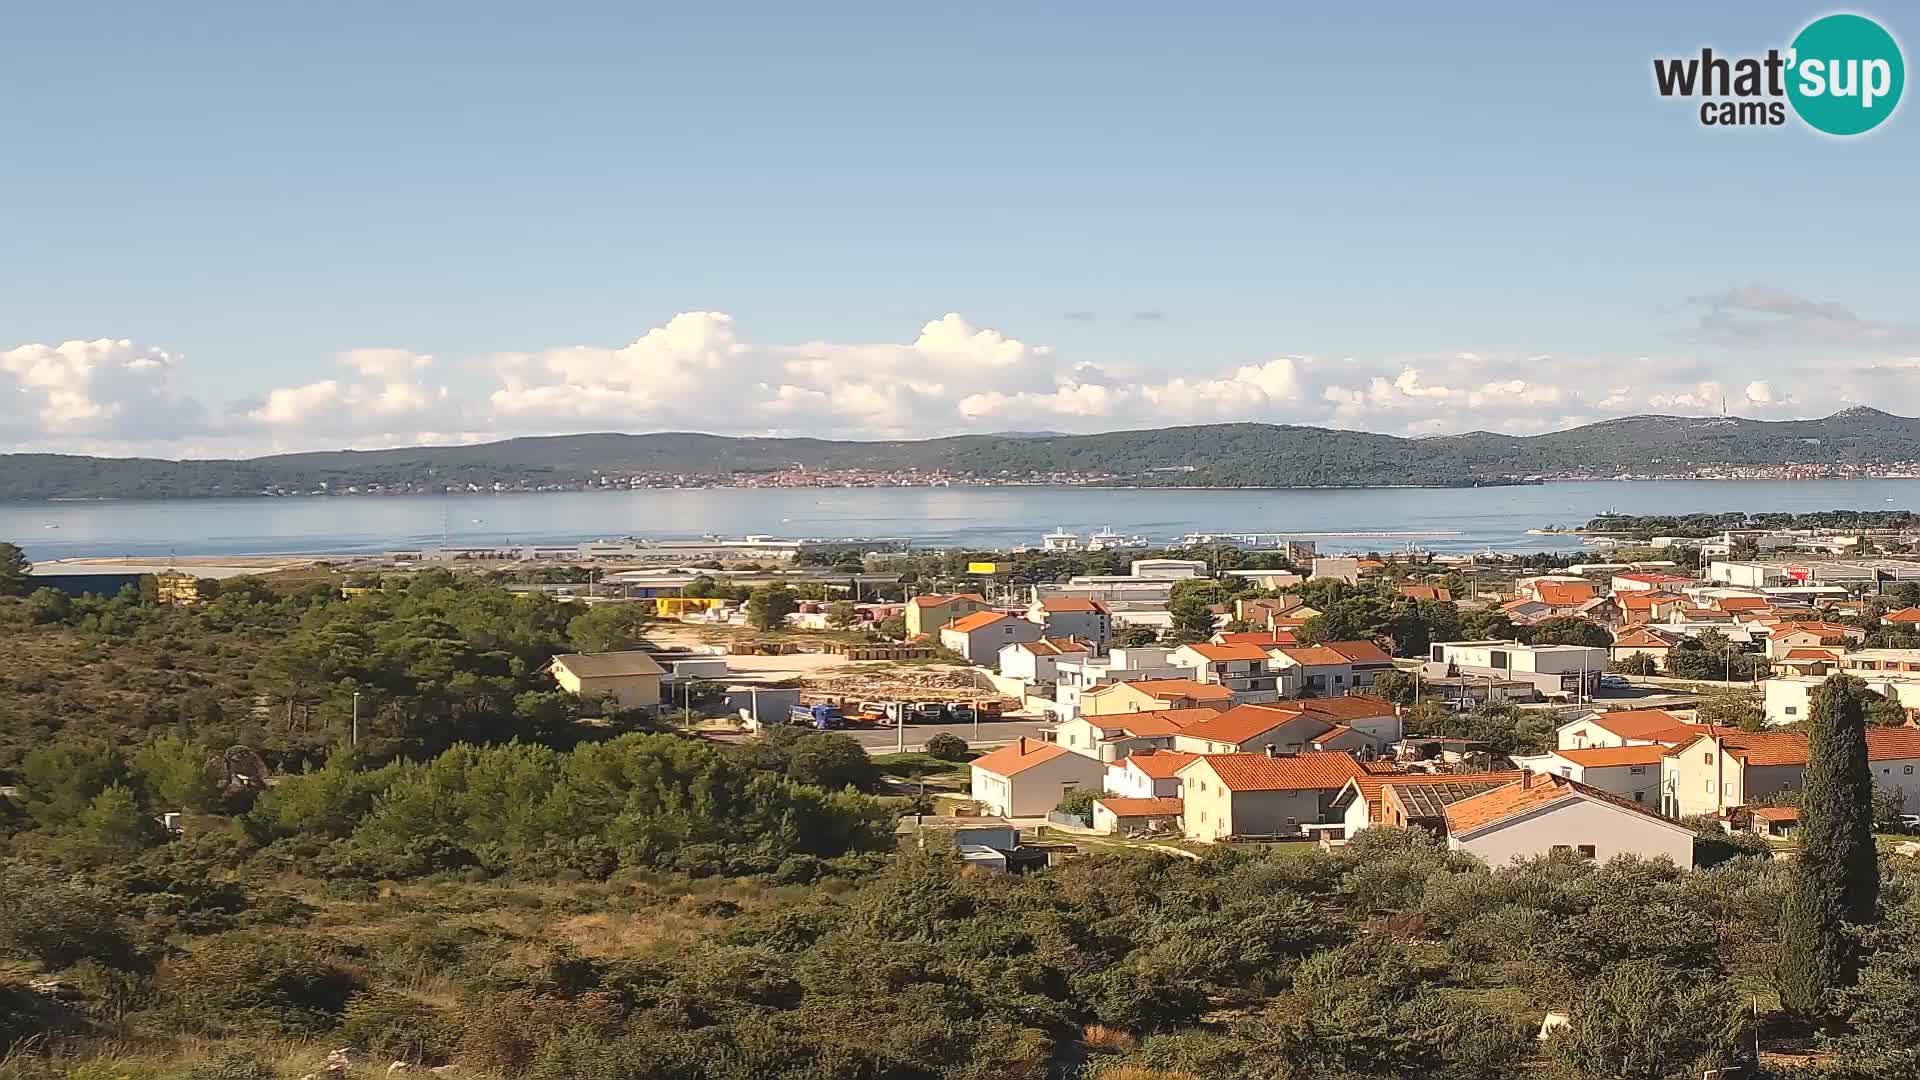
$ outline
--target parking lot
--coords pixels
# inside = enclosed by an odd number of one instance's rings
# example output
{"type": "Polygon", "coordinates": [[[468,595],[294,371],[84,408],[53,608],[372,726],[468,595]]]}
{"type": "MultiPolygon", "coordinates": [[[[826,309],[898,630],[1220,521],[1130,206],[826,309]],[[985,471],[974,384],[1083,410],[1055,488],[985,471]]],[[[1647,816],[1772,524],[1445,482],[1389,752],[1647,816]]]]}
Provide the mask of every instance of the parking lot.
{"type": "Polygon", "coordinates": [[[1039,737],[1053,726],[1051,722],[1021,718],[1010,720],[992,720],[974,724],[912,724],[904,728],[852,729],[840,733],[855,739],[871,753],[891,753],[903,742],[906,750],[917,750],[930,738],[939,733],[952,734],[979,748],[989,748],[1010,743],[1022,737],[1039,737]]]}

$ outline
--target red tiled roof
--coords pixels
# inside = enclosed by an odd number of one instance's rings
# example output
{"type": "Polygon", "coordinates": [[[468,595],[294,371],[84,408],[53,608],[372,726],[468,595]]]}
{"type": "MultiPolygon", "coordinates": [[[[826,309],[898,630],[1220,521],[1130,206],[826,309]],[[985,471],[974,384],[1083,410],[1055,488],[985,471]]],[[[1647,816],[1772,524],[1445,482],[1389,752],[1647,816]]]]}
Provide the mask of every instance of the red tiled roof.
{"type": "Polygon", "coordinates": [[[1581,798],[1610,805],[1645,816],[1673,828],[1685,830],[1685,826],[1667,821],[1651,808],[1564,777],[1540,773],[1527,773],[1516,782],[1446,805],[1445,814],[1449,832],[1456,835],[1475,832],[1517,815],[1569,798],[1581,798]]]}
{"type": "Polygon", "coordinates": [[[1648,738],[1652,732],[1670,729],[1685,723],[1681,718],[1667,711],[1658,709],[1641,709],[1598,713],[1587,721],[1624,739],[1637,739],[1648,738]]]}
{"type": "Polygon", "coordinates": [[[1267,647],[1296,645],[1297,641],[1294,634],[1284,631],[1252,631],[1228,633],[1217,635],[1220,644],[1231,645],[1249,644],[1267,647]]]}
{"type": "Polygon", "coordinates": [[[1750,813],[1757,818],[1770,821],[1798,821],[1798,809],[1794,807],[1779,807],[1763,806],[1750,808],[1750,813]]]}
{"type": "Polygon", "coordinates": [[[1171,779],[1183,768],[1194,761],[1199,755],[1171,750],[1141,749],[1109,765],[1109,769],[1126,769],[1130,761],[1133,768],[1153,779],[1171,779]]]}
{"type": "Polygon", "coordinates": [[[996,611],[980,611],[949,622],[944,629],[948,629],[963,633],[971,633],[992,625],[1003,619],[1010,619],[1011,616],[996,611]]]}
{"type": "Polygon", "coordinates": [[[1624,609],[1652,608],[1657,604],[1667,604],[1685,599],[1677,595],[1659,592],[1628,592],[1615,595],[1614,599],[1624,609]]]}
{"type": "Polygon", "coordinates": [[[1088,599],[1057,597],[1043,599],[1038,603],[1043,611],[1053,613],[1092,612],[1105,613],[1109,610],[1103,602],[1088,599]]]}
{"type": "Polygon", "coordinates": [[[1834,636],[1845,637],[1856,634],[1864,635],[1864,630],[1847,625],[1815,621],[1817,622],[1781,622],[1771,633],[1772,637],[1785,637],[1797,632],[1804,632],[1818,635],[1823,639],[1834,636]]]}
{"type": "Polygon", "coordinates": [[[1667,749],[1663,744],[1559,750],[1553,751],[1557,756],[1585,767],[1610,767],[1628,765],[1651,765],[1661,763],[1667,749]]]}
{"type": "Polygon", "coordinates": [[[1221,715],[1218,710],[1211,708],[1193,708],[1149,711],[1088,717],[1089,722],[1102,729],[1114,728],[1127,735],[1144,738],[1173,735],[1200,721],[1221,715]]]}
{"type": "Polygon", "coordinates": [[[1452,600],[1450,591],[1442,587],[1427,585],[1403,585],[1398,590],[1400,595],[1408,599],[1419,601],[1433,601],[1448,602],[1452,600]]]}
{"type": "Polygon", "coordinates": [[[1117,817],[1142,817],[1177,816],[1183,812],[1183,799],[1175,797],[1141,798],[1107,797],[1096,801],[1117,817]]]}
{"type": "Polygon", "coordinates": [[[1735,596],[1724,596],[1713,599],[1713,604],[1721,610],[1730,612],[1743,611],[1749,611],[1770,606],[1770,601],[1763,597],[1735,596]]]}
{"type": "MultiPolygon", "coordinates": [[[[1302,719],[1303,713],[1273,705],[1248,704],[1234,707],[1184,729],[1181,734],[1194,738],[1223,743],[1239,744],[1274,729],[1302,719]]],[[[1322,721],[1322,727],[1331,726],[1322,721]]]]}
{"type": "Polygon", "coordinates": [[[1597,593],[1597,587],[1589,582],[1539,581],[1533,583],[1532,588],[1538,600],[1551,606],[1574,606],[1593,598],[1597,593]]]}
{"type": "Polygon", "coordinates": [[[1269,657],[1265,650],[1253,644],[1241,644],[1219,645],[1201,642],[1191,644],[1185,647],[1207,660],[1218,662],[1241,661],[1266,661],[1269,657]]]}
{"type": "Polygon", "coordinates": [[[1350,786],[1368,805],[1369,821],[1377,822],[1384,819],[1381,813],[1383,788],[1389,785],[1401,786],[1486,781],[1511,782],[1523,774],[1517,770],[1460,774],[1438,773],[1372,773],[1356,778],[1350,786]]]}
{"type": "Polygon", "coordinates": [[[1346,665],[1352,662],[1345,654],[1325,645],[1281,647],[1277,650],[1295,664],[1306,666],[1346,665]]]}
{"type": "Polygon", "coordinates": [[[1087,645],[1072,638],[1049,638],[1038,641],[1017,643],[1020,648],[1036,655],[1050,655],[1054,656],[1089,652],[1087,645]]]}
{"type": "Polygon", "coordinates": [[[1674,642],[1654,630],[1644,627],[1634,627],[1617,634],[1613,642],[1614,648],[1673,648],[1674,642]]]}
{"type": "Polygon", "coordinates": [[[1393,659],[1374,642],[1361,640],[1324,642],[1325,647],[1345,656],[1348,661],[1358,664],[1391,664],[1393,659]]]}
{"type": "Polygon", "coordinates": [[[1184,776],[1204,766],[1211,769],[1230,791],[1315,790],[1338,790],[1351,780],[1367,775],[1365,771],[1351,755],[1344,752],[1313,752],[1289,756],[1275,757],[1260,753],[1244,753],[1204,755],[1181,771],[1184,776]]]}
{"type": "Polygon", "coordinates": [[[1073,752],[1063,746],[1034,739],[1023,737],[1014,743],[997,749],[971,761],[972,767],[997,775],[1009,777],[1033,767],[1073,752]]]}
{"type": "Polygon", "coordinates": [[[1904,607],[1887,613],[1883,617],[1883,621],[1894,623],[1920,623],[1920,607],[1904,607]]]}
{"type": "Polygon", "coordinates": [[[912,598],[907,602],[917,607],[934,607],[943,606],[958,600],[967,600],[984,606],[988,602],[977,594],[964,593],[945,595],[937,594],[918,596],[912,598]]]}
{"type": "Polygon", "coordinates": [[[1784,659],[1791,660],[1805,660],[1836,661],[1839,657],[1839,650],[1835,648],[1793,647],[1785,654],[1784,659]]]}
{"type": "Polygon", "coordinates": [[[1615,575],[1619,579],[1654,585],[1685,583],[1695,581],[1693,577],[1652,572],[1638,572],[1625,574],[1615,575]]]}

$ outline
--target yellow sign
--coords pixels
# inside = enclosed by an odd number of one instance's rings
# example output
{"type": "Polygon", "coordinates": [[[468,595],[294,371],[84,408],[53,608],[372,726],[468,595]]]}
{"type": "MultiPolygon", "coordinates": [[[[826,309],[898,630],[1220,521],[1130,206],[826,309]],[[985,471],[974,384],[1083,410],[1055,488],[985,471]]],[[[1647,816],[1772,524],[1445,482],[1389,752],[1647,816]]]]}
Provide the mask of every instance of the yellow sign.
{"type": "Polygon", "coordinates": [[[996,572],[997,568],[997,564],[993,562],[969,562],[967,572],[971,574],[992,574],[996,572]]]}

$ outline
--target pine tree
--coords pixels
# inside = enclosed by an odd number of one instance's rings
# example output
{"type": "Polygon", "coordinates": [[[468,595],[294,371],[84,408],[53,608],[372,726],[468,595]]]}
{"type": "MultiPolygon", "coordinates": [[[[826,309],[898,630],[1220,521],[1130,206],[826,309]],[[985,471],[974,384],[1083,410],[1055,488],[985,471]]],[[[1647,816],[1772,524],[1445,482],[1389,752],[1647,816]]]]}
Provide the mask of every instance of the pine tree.
{"type": "Polygon", "coordinates": [[[1872,782],[1865,737],[1868,690],[1859,679],[1835,674],[1813,693],[1807,730],[1809,754],[1800,812],[1800,846],[1781,922],[1782,939],[1776,981],[1784,1008],[1804,1016],[1818,1016],[1826,992],[1853,983],[1857,957],[1844,925],[1868,923],[1874,915],[1879,885],[1877,854],[1872,834],[1872,782]]]}

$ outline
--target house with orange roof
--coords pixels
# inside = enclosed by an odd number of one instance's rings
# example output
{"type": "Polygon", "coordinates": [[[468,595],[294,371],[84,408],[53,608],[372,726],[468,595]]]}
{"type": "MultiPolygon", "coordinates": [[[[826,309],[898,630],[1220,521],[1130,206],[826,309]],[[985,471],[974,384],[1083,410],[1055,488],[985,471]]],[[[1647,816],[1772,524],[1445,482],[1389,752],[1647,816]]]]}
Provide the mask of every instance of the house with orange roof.
{"type": "Polygon", "coordinates": [[[1280,674],[1269,669],[1271,662],[1267,648],[1254,644],[1217,644],[1210,642],[1197,642],[1178,647],[1169,655],[1169,662],[1192,672],[1196,681],[1229,689],[1236,704],[1277,701],[1282,695],[1284,689],[1280,674]]]}
{"type": "Polygon", "coordinates": [[[1660,807],[1663,765],[1668,746],[1656,743],[1554,750],[1526,762],[1536,771],[1551,773],[1574,780],[1653,808],[1660,807]]]}
{"type": "Polygon", "coordinates": [[[1672,592],[1687,586],[1698,584],[1697,578],[1654,571],[1638,571],[1612,576],[1609,590],[1616,595],[1632,592],[1672,592]]]}
{"type": "Polygon", "coordinates": [[[1666,745],[1690,739],[1700,730],[1676,714],[1663,709],[1626,709],[1597,712],[1560,725],[1556,733],[1556,747],[1563,750],[1640,745],[1666,745]]]}
{"type": "Polygon", "coordinates": [[[1748,613],[1769,609],[1772,602],[1763,596],[1745,595],[1718,595],[1711,598],[1712,606],[1730,613],[1748,613]]]}
{"type": "Polygon", "coordinates": [[[1118,796],[1133,798],[1179,797],[1182,793],[1182,785],[1177,772],[1193,761],[1198,755],[1163,749],[1140,749],[1108,764],[1104,786],[1107,793],[1118,796]]]}
{"type": "Polygon", "coordinates": [[[1870,680],[1875,673],[1920,673],[1920,649],[1908,648],[1879,648],[1875,649],[1860,649],[1845,653],[1843,657],[1843,668],[1848,672],[1870,680]]]}
{"type": "Polygon", "coordinates": [[[976,612],[987,610],[992,606],[978,593],[949,594],[933,594],[914,597],[906,601],[904,615],[908,637],[934,637],[940,629],[955,620],[976,612]]]}
{"type": "Polygon", "coordinates": [[[1821,621],[1784,621],[1775,625],[1768,634],[1767,649],[1769,657],[1781,657],[1795,648],[1837,647],[1846,649],[1865,640],[1867,633],[1864,629],[1848,625],[1821,621]]]}
{"type": "Polygon", "coordinates": [[[1476,855],[1492,867],[1562,851],[1603,862],[1624,854],[1645,859],[1666,858],[1684,869],[1693,866],[1694,830],[1662,816],[1655,809],[1564,776],[1529,772],[1513,782],[1446,805],[1444,811],[1449,848],[1476,855]]]}
{"type": "Polygon", "coordinates": [[[1075,752],[1107,762],[1113,762],[1146,749],[1170,749],[1174,747],[1178,733],[1188,726],[1220,715],[1219,711],[1209,708],[1187,708],[1142,712],[1127,712],[1094,716],[1080,715],[1061,721],[1053,732],[1053,741],[1075,752]]]}
{"type": "Polygon", "coordinates": [[[1398,587],[1397,591],[1400,596],[1408,600],[1451,603],[1453,598],[1449,590],[1440,586],[1421,584],[1406,584],[1398,587]]]}
{"type": "Polygon", "coordinates": [[[1336,795],[1330,810],[1344,825],[1344,834],[1348,839],[1367,828],[1382,825],[1405,825],[1415,823],[1405,819],[1406,807],[1424,805],[1427,801],[1412,793],[1415,788],[1434,786],[1444,790],[1451,801],[1511,782],[1523,775],[1517,770],[1487,772],[1445,773],[1375,773],[1353,778],[1336,795]],[[1396,815],[1388,800],[1386,789],[1390,784],[1400,790],[1401,816],[1396,815]]]}
{"type": "Polygon", "coordinates": [[[1225,631],[1217,632],[1212,639],[1212,643],[1225,645],[1248,644],[1258,645],[1264,649],[1282,646],[1291,646],[1299,644],[1297,637],[1293,632],[1284,630],[1264,630],[1258,631],[1229,632],[1225,631]]]}
{"type": "Polygon", "coordinates": [[[1092,828],[1096,833],[1107,834],[1164,833],[1175,836],[1180,832],[1183,815],[1183,799],[1175,797],[1138,798],[1111,796],[1095,800],[1092,816],[1092,828]]]}
{"type": "MultiPolygon", "coordinates": [[[[1668,749],[1663,770],[1666,812],[1675,816],[1714,814],[1752,802],[1802,788],[1808,755],[1807,737],[1800,732],[1780,731],[1747,732],[1715,727],[1689,741],[1668,749]]],[[[1920,727],[1869,727],[1866,734],[1869,767],[1875,786],[1899,792],[1909,806],[1920,803],[1920,727]]]]}
{"type": "Polygon", "coordinates": [[[970,663],[984,666],[997,663],[1002,648],[1010,644],[1040,640],[1044,632],[1039,625],[999,611],[977,611],[954,620],[940,629],[939,638],[942,647],[959,654],[970,663]]]}
{"type": "Polygon", "coordinates": [[[1911,629],[1920,628],[1920,607],[1910,607],[1896,609],[1888,612],[1882,616],[1882,622],[1889,625],[1911,629]]]}
{"type": "Polygon", "coordinates": [[[1071,637],[1094,644],[1101,652],[1112,641],[1113,619],[1109,606],[1100,600],[1074,597],[1046,597],[1035,600],[1026,611],[1027,619],[1042,627],[1046,637],[1071,637]]]}
{"type": "Polygon", "coordinates": [[[1364,695],[1292,700],[1268,704],[1242,705],[1183,728],[1174,739],[1175,749],[1193,753],[1268,752],[1297,753],[1319,750],[1349,751],[1364,760],[1371,760],[1404,735],[1397,709],[1387,700],[1364,695]]]}
{"type": "Polygon", "coordinates": [[[1232,692],[1224,687],[1201,683],[1189,678],[1158,678],[1126,682],[1115,682],[1089,688],[1081,692],[1079,699],[1080,714],[1085,717],[1099,717],[1134,712],[1145,712],[1197,708],[1208,708],[1223,712],[1232,706],[1232,692]]]}
{"type": "Polygon", "coordinates": [[[1654,591],[1616,593],[1613,598],[1620,609],[1622,622],[1631,625],[1662,621],[1670,616],[1672,612],[1686,604],[1686,598],[1678,594],[1654,591]]]}
{"type": "Polygon", "coordinates": [[[1078,790],[1100,791],[1104,782],[1105,765],[1096,759],[1077,754],[1057,744],[1024,737],[1009,745],[994,750],[971,762],[971,797],[989,814],[1008,817],[1042,817],[1055,808],[1065,794],[1078,790]]]}
{"type": "Polygon", "coordinates": [[[1055,683],[1058,678],[1057,664],[1063,659],[1079,660],[1094,652],[1089,643],[1075,638],[1042,638],[1035,641],[1016,642],[1002,646],[998,658],[998,666],[1001,674],[1030,683],[1047,684],[1055,683]]]}
{"type": "Polygon", "coordinates": [[[1351,754],[1332,752],[1281,756],[1253,753],[1203,755],[1179,770],[1184,805],[1183,824],[1186,837],[1210,841],[1241,837],[1299,835],[1303,826],[1329,822],[1332,800],[1352,778],[1371,775],[1351,754]]]}
{"type": "Polygon", "coordinates": [[[1574,609],[1599,595],[1598,587],[1591,581],[1575,578],[1543,576],[1524,580],[1518,590],[1520,597],[1536,601],[1555,614],[1571,613],[1574,609]]]}
{"type": "Polygon", "coordinates": [[[1647,655],[1664,670],[1668,656],[1678,641],[1655,629],[1645,626],[1629,626],[1616,632],[1608,653],[1610,661],[1617,664],[1638,655],[1647,655]]]}
{"type": "Polygon", "coordinates": [[[1836,646],[1821,648],[1791,648],[1782,656],[1771,660],[1771,667],[1779,672],[1805,676],[1825,676],[1839,669],[1842,662],[1842,649],[1836,646]]]}
{"type": "Polygon", "coordinates": [[[1315,697],[1340,696],[1352,690],[1370,687],[1378,673],[1394,669],[1392,658],[1371,641],[1333,641],[1316,645],[1276,647],[1268,650],[1274,668],[1288,685],[1291,693],[1315,697]]]}

